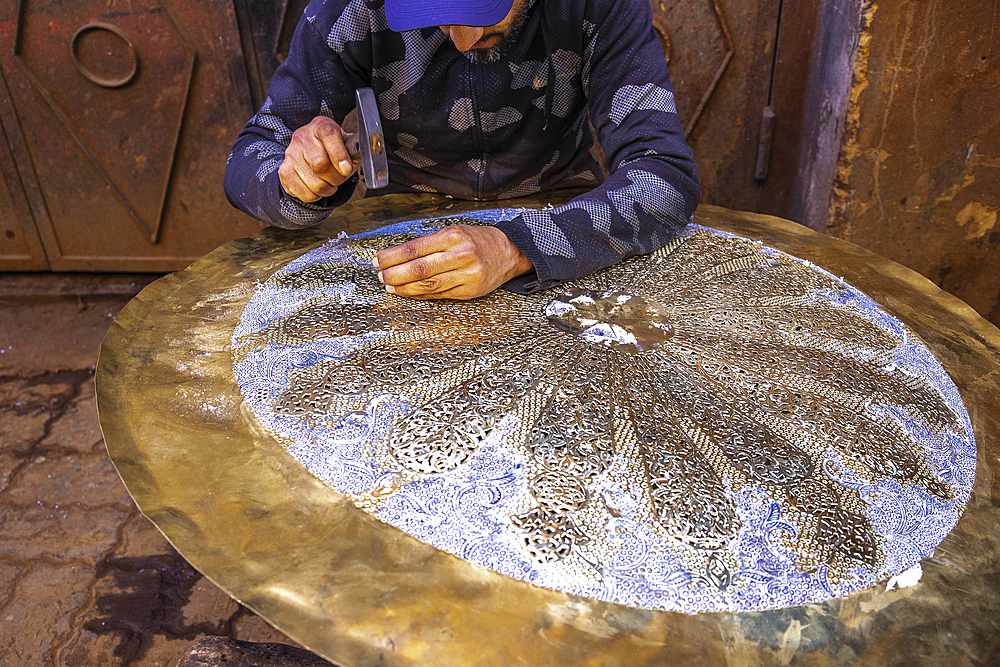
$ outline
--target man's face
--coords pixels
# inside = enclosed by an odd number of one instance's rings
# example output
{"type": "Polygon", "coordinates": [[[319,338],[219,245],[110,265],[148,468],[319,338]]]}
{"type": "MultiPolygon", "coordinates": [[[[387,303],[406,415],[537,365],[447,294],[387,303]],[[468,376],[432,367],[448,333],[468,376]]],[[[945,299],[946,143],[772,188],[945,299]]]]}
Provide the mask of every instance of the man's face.
{"type": "Polygon", "coordinates": [[[440,26],[441,30],[450,37],[457,49],[462,52],[473,62],[496,62],[522,25],[527,16],[528,0],[515,0],[511,9],[502,21],[492,26],[480,27],[453,25],[440,26]]]}

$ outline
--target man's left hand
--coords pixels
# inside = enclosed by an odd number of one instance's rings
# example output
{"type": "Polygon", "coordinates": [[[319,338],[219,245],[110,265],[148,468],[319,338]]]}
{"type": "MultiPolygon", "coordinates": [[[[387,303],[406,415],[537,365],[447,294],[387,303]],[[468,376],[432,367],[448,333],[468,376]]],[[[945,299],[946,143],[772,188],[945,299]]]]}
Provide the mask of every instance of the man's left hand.
{"type": "Polygon", "coordinates": [[[471,299],[491,292],[510,279],[533,270],[533,265],[498,228],[486,226],[455,225],[444,228],[434,233],[379,252],[372,263],[379,269],[379,280],[384,283],[388,292],[417,299],[471,299]]]}

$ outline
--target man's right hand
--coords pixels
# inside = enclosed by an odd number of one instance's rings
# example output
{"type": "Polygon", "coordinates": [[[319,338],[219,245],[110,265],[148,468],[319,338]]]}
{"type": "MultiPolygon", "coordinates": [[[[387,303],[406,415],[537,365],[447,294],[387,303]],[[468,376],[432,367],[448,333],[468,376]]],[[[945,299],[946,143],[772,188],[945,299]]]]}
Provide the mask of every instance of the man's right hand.
{"type": "Polygon", "coordinates": [[[285,153],[285,158],[278,170],[279,180],[285,192],[303,202],[309,203],[334,194],[339,186],[351,176],[355,169],[344,143],[344,132],[336,122],[326,116],[317,116],[311,122],[295,131],[285,153]]]}

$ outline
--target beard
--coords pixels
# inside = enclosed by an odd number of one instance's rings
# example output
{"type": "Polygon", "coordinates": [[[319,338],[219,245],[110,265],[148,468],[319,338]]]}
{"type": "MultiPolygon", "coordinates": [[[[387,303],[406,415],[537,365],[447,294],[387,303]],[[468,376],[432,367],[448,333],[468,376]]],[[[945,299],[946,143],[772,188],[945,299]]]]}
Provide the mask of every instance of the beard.
{"type": "Polygon", "coordinates": [[[487,49],[482,49],[470,50],[463,53],[466,59],[474,63],[483,64],[494,63],[498,62],[501,58],[502,53],[506,44],[502,42],[501,44],[487,49]]]}
{"type": "Polygon", "coordinates": [[[505,33],[495,33],[486,37],[491,37],[498,34],[501,40],[495,45],[488,48],[473,49],[463,52],[464,56],[473,63],[486,64],[498,62],[516,39],[527,18],[530,2],[515,3],[515,12],[509,28],[505,33]]]}

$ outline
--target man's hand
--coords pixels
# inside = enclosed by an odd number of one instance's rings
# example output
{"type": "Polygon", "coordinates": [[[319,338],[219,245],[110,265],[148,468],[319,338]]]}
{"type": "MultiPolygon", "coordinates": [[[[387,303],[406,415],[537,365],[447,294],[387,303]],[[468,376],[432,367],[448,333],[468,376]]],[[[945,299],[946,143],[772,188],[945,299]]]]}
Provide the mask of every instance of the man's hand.
{"type": "Polygon", "coordinates": [[[285,153],[285,158],[278,171],[280,183],[287,194],[307,203],[335,194],[338,186],[347,180],[355,170],[343,140],[344,132],[336,122],[326,116],[317,116],[311,122],[295,131],[285,153]]]}
{"type": "Polygon", "coordinates": [[[507,281],[532,270],[533,265],[500,230],[494,227],[458,225],[446,227],[434,233],[379,252],[372,262],[379,270],[379,280],[384,283],[388,292],[417,299],[449,298],[454,299],[471,299],[491,292],[507,281]]]}

